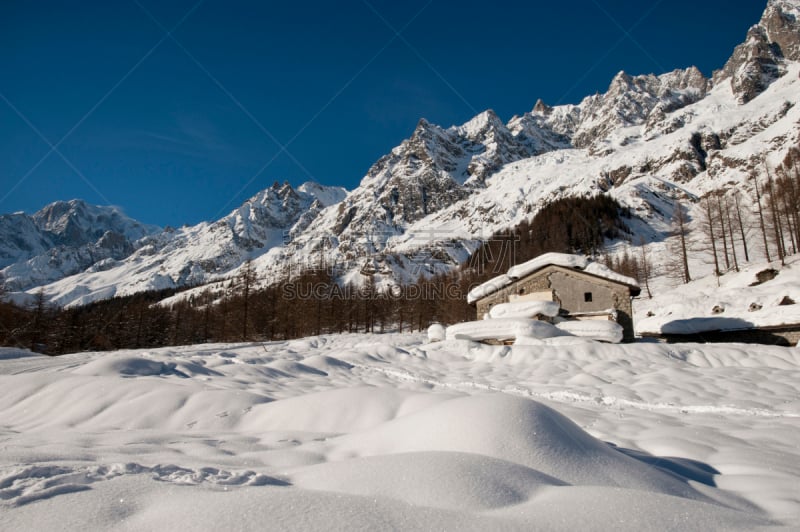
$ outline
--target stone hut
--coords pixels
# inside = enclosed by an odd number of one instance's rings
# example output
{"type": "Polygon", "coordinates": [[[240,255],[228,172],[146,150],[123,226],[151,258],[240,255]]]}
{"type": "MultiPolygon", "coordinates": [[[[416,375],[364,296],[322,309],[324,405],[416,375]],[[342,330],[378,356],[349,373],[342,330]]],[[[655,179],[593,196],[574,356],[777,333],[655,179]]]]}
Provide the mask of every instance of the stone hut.
{"type": "Polygon", "coordinates": [[[623,339],[631,342],[634,338],[632,297],[639,295],[640,289],[637,282],[633,279],[619,274],[598,263],[593,262],[584,256],[555,253],[547,253],[525,263],[513,267],[507,272],[473,289],[468,296],[468,303],[476,305],[477,319],[482,319],[493,306],[501,303],[537,300],[554,301],[560,304],[563,318],[580,320],[591,319],[613,319],[623,327],[623,339]]]}

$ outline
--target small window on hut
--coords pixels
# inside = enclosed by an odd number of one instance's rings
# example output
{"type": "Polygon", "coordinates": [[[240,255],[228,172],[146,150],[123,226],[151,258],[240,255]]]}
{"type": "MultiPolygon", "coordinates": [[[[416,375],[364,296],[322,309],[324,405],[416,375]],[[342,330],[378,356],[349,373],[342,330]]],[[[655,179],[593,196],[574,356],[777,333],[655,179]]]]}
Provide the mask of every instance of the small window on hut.
{"type": "Polygon", "coordinates": [[[592,302],[592,294],[591,292],[588,292],[584,293],[584,302],[592,302]]]}

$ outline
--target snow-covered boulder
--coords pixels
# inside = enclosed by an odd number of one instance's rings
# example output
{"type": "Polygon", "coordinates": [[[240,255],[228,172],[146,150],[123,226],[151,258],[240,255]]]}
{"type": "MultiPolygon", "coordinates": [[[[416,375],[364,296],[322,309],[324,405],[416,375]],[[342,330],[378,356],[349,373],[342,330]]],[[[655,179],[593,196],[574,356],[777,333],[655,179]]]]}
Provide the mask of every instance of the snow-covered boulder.
{"type": "Polygon", "coordinates": [[[445,340],[446,336],[446,330],[441,324],[435,323],[428,328],[427,333],[428,340],[431,342],[436,342],[445,340]]]}
{"type": "Polygon", "coordinates": [[[563,321],[554,326],[562,331],[572,335],[610,343],[620,343],[623,338],[623,328],[618,323],[608,320],[587,320],[583,321],[563,321]]]}
{"type": "Polygon", "coordinates": [[[554,317],[558,315],[561,306],[556,302],[550,301],[523,301],[521,302],[514,302],[499,304],[490,309],[489,314],[490,318],[533,318],[539,315],[550,317],[554,317]]]}
{"type": "Polygon", "coordinates": [[[464,339],[476,341],[489,340],[508,340],[520,337],[530,337],[540,339],[562,336],[569,334],[546,322],[534,320],[514,318],[492,318],[485,320],[461,323],[447,327],[446,334],[447,340],[464,339]]]}

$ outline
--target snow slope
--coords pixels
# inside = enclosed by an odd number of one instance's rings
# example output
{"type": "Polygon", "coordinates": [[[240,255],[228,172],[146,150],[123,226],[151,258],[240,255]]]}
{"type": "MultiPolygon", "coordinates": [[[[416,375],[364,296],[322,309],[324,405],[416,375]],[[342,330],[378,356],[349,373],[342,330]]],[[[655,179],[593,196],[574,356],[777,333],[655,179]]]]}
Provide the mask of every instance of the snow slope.
{"type": "Polygon", "coordinates": [[[784,268],[778,263],[756,263],[742,268],[740,272],[729,272],[718,278],[710,276],[662,292],[652,299],[638,299],[635,304],[636,334],[657,334],[661,333],[688,334],[718,330],[730,330],[800,324],[800,261],[794,256],[784,268]],[[775,278],[760,283],[757,274],[773,269],[776,274],[775,278]]]}
{"type": "Polygon", "coordinates": [[[428,344],[421,335],[337,335],[263,344],[218,344],[166,349],[74,354],[53,359],[4,348],[0,355],[0,530],[281,529],[326,530],[376,529],[553,530],[598,529],[631,530],[726,530],[800,526],[800,350],[765,346],[716,345],[602,344],[589,341],[559,345],[491,347],[458,339],[428,344]]]}

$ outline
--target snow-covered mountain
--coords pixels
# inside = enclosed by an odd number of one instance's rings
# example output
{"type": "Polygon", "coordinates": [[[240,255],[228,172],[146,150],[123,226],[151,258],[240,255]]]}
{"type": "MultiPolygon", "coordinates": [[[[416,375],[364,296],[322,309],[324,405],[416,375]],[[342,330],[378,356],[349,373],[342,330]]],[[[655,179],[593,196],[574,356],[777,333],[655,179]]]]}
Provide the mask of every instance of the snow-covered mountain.
{"type": "MultiPolygon", "coordinates": [[[[736,186],[749,187],[746,179],[765,157],[776,164],[800,137],[799,76],[800,3],[796,1],[770,1],[762,18],[723,69],[708,80],[694,67],[659,75],[632,76],[620,71],[604,94],[589,96],[578,104],[550,107],[538,100],[532,111],[503,124],[492,111],[486,111],[460,127],[444,129],[421,120],[412,136],[375,164],[358,188],[335,209],[326,210],[296,241],[293,249],[280,252],[281,259],[303,262],[321,252],[318,243],[324,234],[334,244],[326,252],[329,263],[343,266],[348,280],[359,280],[366,263],[370,274],[377,272],[379,281],[409,280],[420,273],[444,270],[467,257],[479,239],[520,222],[548,202],[566,196],[610,193],[642,219],[635,229],[649,240],[664,239],[675,200],[691,199],[708,191],[736,186]],[[754,87],[741,81],[747,72],[765,72],[762,85],[754,87]],[[762,41],[754,41],[751,35],[761,35],[768,45],[765,53],[762,41]]],[[[267,272],[275,262],[270,256],[260,262],[267,272]]]]}
{"type": "MultiPolygon", "coordinates": [[[[225,277],[248,260],[272,248],[279,247],[295,232],[301,232],[328,204],[341,201],[347,191],[338,187],[326,187],[313,183],[306,183],[295,189],[287,183],[276,183],[269,188],[258,193],[228,215],[215,222],[151,233],[135,241],[127,254],[118,257],[110,254],[92,262],[78,273],[70,276],[60,276],[50,280],[44,289],[53,302],[60,305],[81,304],[114,296],[204,283],[225,277]]],[[[46,273],[55,274],[47,255],[41,255],[25,262],[15,264],[3,270],[10,288],[46,273]]],[[[97,242],[113,244],[106,235],[97,242]]],[[[52,226],[61,227],[56,219],[52,226]]]]}
{"type": "Polygon", "coordinates": [[[0,216],[0,265],[9,289],[20,290],[48,283],[61,278],[81,272],[99,261],[107,259],[123,260],[135,250],[135,242],[146,236],[161,231],[158,227],[143,224],[127,216],[117,207],[105,207],[90,205],[80,200],[54,202],[30,216],[20,213],[0,216]]]}
{"type": "MultiPolygon", "coordinates": [[[[267,281],[290,275],[293,269],[323,263],[335,265],[343,280],[361,282],[368,278],[383,284],[409,281],[421,274],[447,270],[468,257],[480,239],[529,217],[549,201],[569,196],[609,193],[638,216],[633,229],[650,241],[664,240],[675,200],[690,200],[712,190],[750,186],[746,178],[761,167],[764,157],[775,165],[800,139],[800,0],[769,0],[760,22],[752,27],[724,67],[708,79],[694,67],[658,75],[616,74],[605,93],[589,96],[577,104],[551,107],[538,100],[533,109],[504,123],[491,109],[462,125],[444,128],[421,119],[410,137],[375,163],[356,189],[350,192],[307,184],[293,190],[288,184],[271,186],[219,221],[147,236],[137,241],[128,257],[110,256],[69,277],[44,286],[44,291],[60,304],[72,304],[143,290],[205,283],[230,277],[249,258],[267,281]]],[[[14,267],[35,280],[41,264],[18,264],[48,249],[49,240],[38,240],[35,232],[2,257],[16,263],[4,271],[10,283],[26,277],[14,267]]],[[[13,227],[20,214],[0,220],[0,227],[13,227]]],[[[17,234],[28,235],[30,223],[20,218],[17,234]]],[[[24,289],[44,283],[33,280],[12,285],[24,289]]]]}

